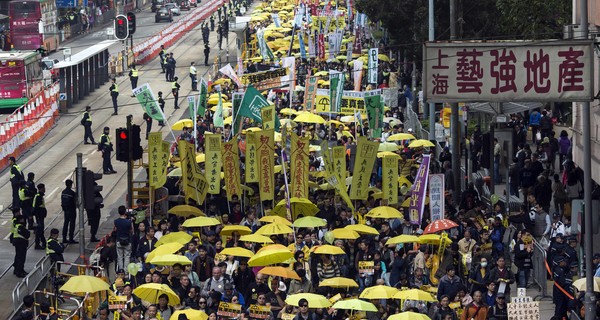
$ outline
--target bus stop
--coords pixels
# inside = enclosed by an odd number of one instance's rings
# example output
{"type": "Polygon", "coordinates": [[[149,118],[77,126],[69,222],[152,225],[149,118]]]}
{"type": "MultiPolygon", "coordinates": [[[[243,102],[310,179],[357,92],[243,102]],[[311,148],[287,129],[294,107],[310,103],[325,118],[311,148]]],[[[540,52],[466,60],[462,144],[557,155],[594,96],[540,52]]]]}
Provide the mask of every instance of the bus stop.
{"type": "Polygon", "coordinates": [[[70,108],[75,104],[105,83],[109,81],[109,67],[108,69],[109,53],[108,48],[117,41],[112,40],[105,40],[69,57],[66,57],[65,61],[58,62],[54,67],[59,70],[61,104],[61,108],[70,108]]]}

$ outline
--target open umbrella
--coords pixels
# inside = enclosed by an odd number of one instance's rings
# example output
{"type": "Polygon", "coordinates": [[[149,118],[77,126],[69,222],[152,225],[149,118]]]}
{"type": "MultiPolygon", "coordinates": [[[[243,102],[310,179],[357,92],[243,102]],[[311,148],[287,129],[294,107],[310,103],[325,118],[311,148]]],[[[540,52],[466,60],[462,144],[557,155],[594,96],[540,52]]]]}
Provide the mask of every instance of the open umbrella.
{"type": "Polygon", "coordinates": [[[298,306],[299,301],[302,299],[307,299],[309,308],[326,308],[331,306],[331,303],[325,296],[317,294],[309,293],[299,293],[297,294],[290,295],[286,298],[285,302],[290,305],[294,306],[298,306]]]}
{"type": "Polygon", "coordinates": [[[326,279],[319,283],[319,287],[324,287],[343,288],[357,287],[359,286],[356,282],[355,280],[347,278],[341,277],[336,277],[332,278],[326,279]]]}
{"type": "Polygon", "coordinates": [[[174,254],[165,254],[163,255],[157,256],[153,258],[150,262],[152,264],[156,265],[171,266],[175,264],[187,265],[191,265],[192,263],[186,256],[174,254]]]}
{"type": "Polygon", "coordinates": [[[252,251],[239,247],[229,247],[231,248],[226,248],[221,251],[220,254],[232,256],[241,257],[251,258],[254,254],[252,251]]]}
{"type": "Polygon", "coordinates": [[[149,262],[156,257],[159,256],[166,254],[171,254],[176,252],[182,248],[184,244],[183,244],[176,242],[170,242],[172,243],[167,243],[156,248],[149,253],[146,257],[145,262],[149,262]]]}
{"type": "Polygon", "coordinates": [[[296,110],[289,108],[284,108],[280,110],[279,113],[285,115],[296,115],[298,112],[296,110]]]}
{"type": "Polygon", "coordinates": [[[308,216],[297,219],[292,225],[297,228],[315,228],[319,227],[324,226],[327,224],[325,220],[321,218],[311,216],[308,216]]]}
{"type": "Polygon", "coordinates": [[[403,216],[401,212],[396,209],[392,207],[386,206],[380,206],[370,210],[365,216],[366,217],[374,218],[389,219],[402,218],[403,216]]]}
{"type": "Polygon", "coordinates": [[[271,267],[266,267],[260,270],[259,273],[267,275],[285,278],[298,280],[302,280],[301,279],[296,272],[288,268],[280,267],[282,266],[269,266],[271,267]]]}
{"type": "Polygon", "coordinates": [[[409,311],[405,311],[400,313],[391,315],[388,319],[389,320],[431,320],[431,318],[424,314],[409,311]]]}
{"type": "Polygon", "coordinates": [[[273,243],[273,241],[268,237],[262,235],[256,234],[247,234],[249,235],[244,235],[240,237],[239,241],[258,243],[273,243]]]}
{"type": "Polygon", "coordinates": [[[338,228],[331,231],[334,236],[335,239],[357,239],[361,236],[356,231],[349,229],[342,228],[338,228]]]}
{"type": "Polygon", "coordinates": [[[420,139],[413,141],[410,143],[408,147],[410,148],[429,147],[435,147],[435,146],[431,141],[423,139],[420,139]]]}
{"type": "Polygon", "coordinates": [[[195,218],[187,219],[182,225],[182,226],[187,227],[203,227],[220,225],[221,223],[220,221],[215,218],[209,217],[200,216],[195,218]]]}
{"type": "MultiPolygon", "coordinates": [[[[437,234],[426,234],[419,236],[419,240],[421,244],[426,244],[439,245],[443,237],[437,234]]],[[[444,241],[452,244],[452,240],[446,237],[445,237],[444,241]]]]}
{"type": "Polygon", "coordinates": [[[158,247],[162,245],[167,243],[176,242],[184,245],[190,242],[193,237],[187,233],[186,232],[178,231],[180,232],[175,232],[167,234],[163,236],[156,242],[155,247],[158,247]]]}
{"type": "Polygon", "coordinates": [[[280,216],[272,215],[267,215],[269,216],[265,216],[259,219],[260,222],[273,223],[281,224],[289,226],[292,226],[292,222],[280,216]]]}
{"type": "Polygon", "coordinates": [[[183,217],[196,216],[205,216],[205,214],[198,208],[193,206],[187,205],[178,205],[168,210],[168,213],[183,217]]]}
{"type": "Polygon", "coordinates": [[[309,251],[318,254],[325,254],[338,255],[347,254],[344,250],[339,247],[331,245],[323,245],[315,246],[309,251]]]}
{"type": "Polygon", "coordinates": [[[288,226],[287,225],[274,223],[270,223],[263,226],[256,231],[257,234],[264,235],[269,235],[286,234],[293,233],[293,229],[288,226]]]}
{"type": "Polygon", "coordinates": [[[164,284],[150,283],[139,285],[132,293],[142,300],[150,302],[152,304],[158,303],[159,298],[162,294],[166,294],[168,298],[168,305],[175,306],[180,304],[180,298],[168,285],[164,284]]]}
{"type": "Polygon", "coordinates": [[[281,244],[271,244],[264,246],[255,253],[259,253],[278,249],[285,249],[289,250],[289,248],[288,247],[281,244]]]}
{"type": "Polygon", "coordinates": [[[110,287],[108,283],[102,279],[97,277],[85,275],[80,275],[69,278],[60,288],[61,291],[66,291],[72,293],[93,293],[97,292],[110,290],[110,287]]]}
{"type": "Polygon", "coordinates": [[[407,235],[403,234],[389,239],[387,240],[386,245],[394,245],[402,243],[420,243],[420,241],[419,237],[411,235],[407,235]]]}
{"type": "MultiPolygon", "coordinates": [[[[577,289],[577,290],[582,292],[586,290],[586,278],[584,277],[573,282],[572,286],[577,289]]],[[[600,277],[594,277],[593,282],[594,293],[595,292],[600,292],[600,277]]]]}
{"type": "Polygon", "coordinates": [[[398,150],[398,146],[396,143],[390,142],[382,142],[384,143],[380,143],[378,149],[379,152],[390,151],[396,151],[398,150]]]}
{"type": "Polygon", "coordinates": [[[318,72],[317,72],[313,75],[316,76],[326,76],[330,74],[326,71],[320,71],[318,72]]]}
{"type": "Polygon", "coordinates": [[[398,157],[400,157],[401,156],[397,153],[389,151],[384,151],[382,152],[378,152],[377,154],[377,158],[383,158],[387,156],[398,157]]]}
{"type": "Polygon", "coordinates": [[[266,251],[260,252],[256,254],[248,260],[248,265],[251,267],[272,265],[276,264],[281,263],[293,257],[292,252],[287,248],[285,249],[277,249],[266,251]]]}
{"type": "Polygon", "coordinates": [[[362,234],[379,235],[379,231],[378,231],[374,228],[366,225],[360,224],[356,224],[352,225],[349,225],[343,228],[348,229],[358,232],[360,234],[362,234]]]}
{"type": "Polygon", "coordinates": [[[377,285],[375,286],[368,287],[363,290],[359,296],[359,298],[366,299],[390,299],[400,291],[396,288],[392,287],[383,285],[377,285]]]}
{"type": "Polygon", "coordinates": [[[454,221],[447,219],[442,219],[431,222],[426,228],[425,227],[423,234],[431,234],[436,233],[440,231],[446,230],[459,226],[454,221]]]}
{"type": "Polygon", "coordinates": [[[173,130],[183,130],[184,127],[191,128],[193,127],[193,121],[190,119],[183,119],[174,123],[171,128],[173,130]]]}
{"type": "MultiPolygon", "coordinates": [[[[294,219],[301,216],[315,216],[319,211],[318,207],[309,200],[304,198],[291,197],[290,200],[290,205],[292,216],[294,219]]],[[[286,200],[282,199],[274,208],[272,212],[280,216],[285,216],[287,212],[286,207],[286,200]]]]}
{"type": "Polygon", "coordinates": [[[166,175],[169,177],[181,177],[182,175],[182,173],[181,168],[176,168],[172,170],[166,175]]]}
{"type": "Polygon", "coordinates": [[[367,311],[376,312],[378,311],[377,307],[373,304],[369,302],[358,299],[350,299],[346,300],[342,300],[335,303],[332,308],[336,309],[340,309],[356,311],[367,311]]]}
{"type": "Polygon", "coordinates": [[[245,226],[237,225],[225,225],[222,230],[221,228],[220,235],[225,236],[232,236],[233,232],[237,232],[238,234],[243,235],[251,234],[253,232],[252,231],[249,227],[245,226]]]}
{"type": "Polygon", "coordinates": [[[178,320],[180,314],[184,314],[187,318],[187,319],[200,320],[208,320],[208,316],[205,312],[193,309],[185,309],[183,310],[178,310],[173,313],[169,319],[170,320],[178,320]]]}
{"type": "Polygon", "coordinates": [[[305,111],[298,113],[294,120],[296,122],[308,123],[323,124],[325,123],[325,119],[322,117],[318,115],[311,112],[305,111]]]}
{"type": "Polygon", "coordinates": [[[407,299],[414,300],[422,301],[431,302],[437,301],[432,295],[431,293],[418,289],[408,289],[410,290],[406,290],[400,291],[393,296],[394,299],[407,300],[407,299]]]}

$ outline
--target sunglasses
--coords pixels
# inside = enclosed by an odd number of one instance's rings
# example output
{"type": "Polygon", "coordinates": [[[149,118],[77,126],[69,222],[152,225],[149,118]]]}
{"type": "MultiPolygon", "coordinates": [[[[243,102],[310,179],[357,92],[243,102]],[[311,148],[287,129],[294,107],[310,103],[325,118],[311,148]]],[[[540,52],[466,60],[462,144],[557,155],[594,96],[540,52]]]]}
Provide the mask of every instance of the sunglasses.
{"type": "Polygon", "coordinates": [[[199,301],[199,304],[206,304],[206,301],[199,301]]]}
{"type": "Polygon", "coordinates": [[[306,304],[302,305],[299,307],[308,307],[308,305],[306,304]]]}

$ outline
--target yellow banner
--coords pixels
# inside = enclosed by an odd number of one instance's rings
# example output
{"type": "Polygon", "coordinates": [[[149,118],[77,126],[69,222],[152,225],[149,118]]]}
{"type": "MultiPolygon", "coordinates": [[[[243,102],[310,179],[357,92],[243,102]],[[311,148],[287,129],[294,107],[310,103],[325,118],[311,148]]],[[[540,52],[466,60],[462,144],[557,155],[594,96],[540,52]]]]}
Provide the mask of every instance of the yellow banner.
{"type": "Polygon", "coordinates": [[[312,20],[311,30],[313,31],[322,32],[326,25],[328,18],[330,21],[329,26],[329,30],[324,30],[325,33],[332,32],[339,30],[343,30],[346,25],[345,19],[346,18],[342,17],[314,16],[313,15],[312,20]]]}
{"type": "Polygon", "coordinates": [[[290,177],[291,183],[290,197],[308,198],[309,192],[308,182],[309,160],[309,147],[310,141],[308,137],[299,137],[296,133],[292,132],[291,137],[291,173],[290,177]]]}
{"type": "Polygon", "coordinates": [[[274,129],[272,129],[256,132],[258,144],[257,155],[258,153],[258,167],[259,181],[260,197],[261,201],[274,199],[275,188],[274,181],[274,129]]]}
{"type": "Polygon", "coordinates": [[[253,304],[251,305],[250,305],[248,309],[249,315],[250,318],[257,319],[266,319],[270,317],[271,311],[271,307],[269,306],[264,306],[253,304]]]}
{"type": "Polygon", "coordinates": [[[221,301],[219,304],[218,309],[217,315],[226,318],[233,319],[231,318],[236,318],[240,315],[242,308],[241,304],[229,303],[221,301]]]}
{"type": "Polygon", "coordinates": [[[208,194],[219,194],[221,190],[220,183],[221,178],[220,175],[222,166],[221,155],[221,148],[222,134],[205,134],[205,174],[208,185],[208,194]]]}
{"type": "Polygon", "coordinates": [[[208,189],[208,184],[197,163],[195,157],[195,148],[193,144],[191,144],[184,140],[179,140],[178,145],[179,152],[181,159],[181,166],[182,172],[183,188],[186,200],[190,199],[194,200],[198,205],[204,202],[208,189]]]}
{"type": "Polygon", "coordinates": [[[247,131],[246,134],[246,145],[245,168],[245,183],[255,182],[259,182],[257,154],[258,144],[257,140],[259,136],[254,132],[247,131]]]}
{"type": "Polygon", "coordinates": [[[151,187],[158,188],[162,187],[166,181],[166,169],[169,155],[168,151],[165,155],[163,152],[162,143],[162,132],[151,132],[148,137],[149,178],[149,183],[151,187]],[[166,157],[166,161],[164,160],[166,157]]]}
{"type": "Polygon", "coordinates": [[[337,175],[334,170],[334,166],[331,155],[328,145],[325,140],[321,145],[321,153],[324,163],[326,170],[326,179],[336,190],[340,196],[351,209],[354,214],[355,209],[353,204],[347,193],[347,187],[345,181],[340,181],[337,175]]]}
{"type": "Polygon", "coordinates": [[[222,154],[224,174],[227,198],[230,202],[232,200],[232,196],[237,195],[240,199],[242,195],[240,180],[241,174],[240,172],[238,143],[237,134],[230,141],[223,144],[222,150],[222,154]]]}
{"type": "Polygon", "coordinates": [[[346,146],[337,146],[332,148],[332,155],[333,169],[336,174],[341,182],[344,184],[347,176],[346,167],[346,146]]]}
{"type": "Polygon", "coordinates": [[[264,106],[264,107],[260,109],[261,113],[262,122],[262,126],[263,130],[274,129],[275,127],[275,105],[270,105],[268,106],[264,106]]]}
{"type": "Polygon", "coordinates": [[[383,157],[382,162],[382,169],[383,181],[382,183],[383,199],[386,199],[388,205],[398,203],[398,164],[399,156],[392,155],[388,155],[383,157]]]}
{"type": "Polygon", "coordinates": [[[367,200],[368,196],[368,188],[379,145],[379,142],[372,141],[368,141],[366,137],[360,136],[358,139],[352,179],[352,186],[349,195],[351,199],[360,200],[367,200]]]}

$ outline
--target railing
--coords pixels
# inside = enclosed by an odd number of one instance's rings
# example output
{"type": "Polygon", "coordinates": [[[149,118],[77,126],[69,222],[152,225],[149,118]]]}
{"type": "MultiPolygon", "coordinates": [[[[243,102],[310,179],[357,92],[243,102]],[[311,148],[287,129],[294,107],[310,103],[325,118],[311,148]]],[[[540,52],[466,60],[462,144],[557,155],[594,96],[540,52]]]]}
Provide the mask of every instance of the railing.
{"type": "Polygon", "coordinates": [[[534,251],[532,260],[533,268],[533,276],[534,284],[540,288],[540,294],[534,297],[534,300],[541,300],[547,298],[553,298],[547,294],[547,272],[545,264],[546,264],[546,252],[542,246],[540,245],[538,241],[534,239],[533,241],[534,245],[534,251]]]}
{"type": "Polygon", "coordinates": [[[35,291],[42,282],[42,281],[49,273],[52,267],[52,264],[48,256],[45,256],[36,263],[34,267],[28,275],[16,285],[12,292],[12,297],[13,311],[16,312],[21,308],[23,299],[26,295],[30,294],[35,291]]]}

